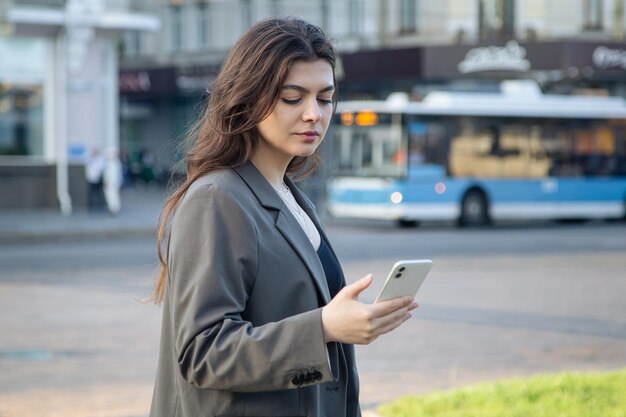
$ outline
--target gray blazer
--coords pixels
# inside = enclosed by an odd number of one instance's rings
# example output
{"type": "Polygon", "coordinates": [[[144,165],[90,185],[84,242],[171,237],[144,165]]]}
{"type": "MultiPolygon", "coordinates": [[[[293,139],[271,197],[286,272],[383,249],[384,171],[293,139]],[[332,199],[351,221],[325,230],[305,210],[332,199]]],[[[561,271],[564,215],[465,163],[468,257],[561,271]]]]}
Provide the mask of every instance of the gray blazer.
{"type": "MultiPolygon", "coordinates": [[[[251,162],[238,169],[218,171],[200,178],[192,185],[179,205],[172,219],[167,282],[163,313],[160,353],[151,411],[151,417],[222,416],[301,416],[352,417],[361,415],[358,400],[358,381],[352,345],[324,342],[320,308],[331,300],[321,262],[301,227],[272,187],[251,162]]],[[[311,203],[290,181],[285,179],[296,199],[317,226],[322,238],[328,241],[311,203]]]]}

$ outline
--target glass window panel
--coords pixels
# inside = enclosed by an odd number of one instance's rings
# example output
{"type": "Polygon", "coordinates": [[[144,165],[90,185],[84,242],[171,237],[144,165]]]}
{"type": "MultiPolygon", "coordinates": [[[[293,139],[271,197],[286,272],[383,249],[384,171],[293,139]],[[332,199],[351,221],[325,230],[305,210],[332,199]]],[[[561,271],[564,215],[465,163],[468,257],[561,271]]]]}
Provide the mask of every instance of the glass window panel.
{"type": "Polygon", "coordinates": [[[355,124],[350,126],[336,125],[335,130],[334,146],[335,150],[335,173],[340,175],[376,177],[399,177],[406,174],[406,143],[402,135],[402,130],[393,128],[390,115],[379,114],[376,124],[369,126],[359,126],[355,124]]]}
{"type": "Polygon", "coordinates": [[[481,39],[488,40],[505,37],[506,38],[514,36],[514,0],[479,0],[479,34],[481,39]]]}
{"type": "Polygon", "coordinates": [[[0,40],[0,56],[11,58],[0,60],[0,155],[44,156],[44,131],[43,127],[44,119],[44,112],[43,99],[47,52],[47,44],[45,40],[25,38],[5,38],[0,40]]]}
{"type": "Polygon", "coordinates": [[[591,30],[595,30],[602,29],[602,0],[584,0],[583,5],[583,15],[585,19],[584,25],[584,29],[591,30]]]}
{"type": "Polygon", "coordinates": [[[415,32],[417,28],[417,4],[416,0],[402,0],[401,5],[400,11],[401,15],[401,31],[406,33],[409,32],[415,32]]]}

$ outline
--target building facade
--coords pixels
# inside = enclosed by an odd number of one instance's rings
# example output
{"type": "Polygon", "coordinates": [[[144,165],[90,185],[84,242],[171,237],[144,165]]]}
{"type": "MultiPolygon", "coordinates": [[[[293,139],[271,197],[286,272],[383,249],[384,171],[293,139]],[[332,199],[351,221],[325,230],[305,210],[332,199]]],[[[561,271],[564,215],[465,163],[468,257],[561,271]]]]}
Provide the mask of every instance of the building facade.
{"type": "Polygon", "coordinates": [[[318,24],[336,39],[341,58],[338,72],[340,99],[359,98],[384,98],[393,91],[405,91],[417,97],[432,89],[497,89],[501,80],[513,78],[535,79],[546,91],[566,93],[582,92],[626,96],[625,0],[442,0],[438,1],[414,0],[172,0],[161,2],[157,12],[163,23],[163,30],[155,33],[125,32],[120,76],[122,145],[136,161],[145,153],[153,154],[162,172],[169,173],[181,156],[181,141],[187,128],[204,105],[203,99],[228,50],[239,36],[256,21],[272,16],[297,16],[318,24]]]}
{"type": "Polygon", "coordinates": [[[4,0],[0,4],[0,209],[33,208],[60,208],[65,214],[86,205],[86,186],[84,166],[88,153],[93,149],[119,148],[118,37],[124,30],[157,31],[160,23],[157,17],[149,13],[141,2],[125,0],[4,0]]]}

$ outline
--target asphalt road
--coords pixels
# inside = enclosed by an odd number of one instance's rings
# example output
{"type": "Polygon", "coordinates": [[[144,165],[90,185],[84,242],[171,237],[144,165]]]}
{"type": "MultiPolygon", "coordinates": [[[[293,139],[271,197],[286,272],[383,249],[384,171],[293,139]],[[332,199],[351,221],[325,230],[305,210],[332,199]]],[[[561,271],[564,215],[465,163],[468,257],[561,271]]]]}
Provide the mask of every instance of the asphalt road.
{"type": "MultiPolygon", "coordinates": [[[[362,402],[366,408],[403,394],[451,388],[485,380],[565,370],[602,370],[626,367],[626,225],[622,223],[595,223],[579,225],[509,225],[490,229],[462,230],[437,225],[414,229],[396,229],[387,224],[333,224],[328,231],[350,281],[371,272],[377,280],[362,296],[362,301],[371,301],[392,264],[398,259],[431,257],[436,264],[417,297],[420,305],[413,318],[395,332],[357,350],[362,386],[362,402]]],[[[0,416],[104,416],[126,417],[147,415],[158,349],[160,308],[139,302],[147,294],[156,263],[154,244],[150,239],[81,240],[0,245],[0,416]]]]}

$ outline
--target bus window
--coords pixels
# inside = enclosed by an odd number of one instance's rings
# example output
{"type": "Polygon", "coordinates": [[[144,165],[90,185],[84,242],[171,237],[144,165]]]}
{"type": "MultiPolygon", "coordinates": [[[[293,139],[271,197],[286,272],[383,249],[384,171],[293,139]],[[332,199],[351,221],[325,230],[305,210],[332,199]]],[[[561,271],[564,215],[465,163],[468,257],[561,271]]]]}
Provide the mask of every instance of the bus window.
{"type": "Polygon", "coordinates": [[[605,122],[578,120],[559,124],[553,122],[544,124],[543,131],[542,145],[553,162],[550,172],[550,176],[567,177],[581,177],[610,176],[619,175],[619,143],[624,140],[624,136],[619,134],[621,128],[612,126],[605,122]]]}
{"type": "Polygon", "coordinates": [[[552,161],[548,157],[542,144],[540,127],[531,121],[510,120],[500,120],[490,123],[486,120],[480,120],[476,117],[471,123],[466,120],[461,123],[461,129],[457,135],[453,137],[449,157],[450,171],[451,175],[461,177],[514,178],[539,178],[548,176],[552,161]]]}
{"type": "Polygon", "coordinates": [[[431,118],[425,117],[417,118],[408,116],[405,126],[408,138],[408,166],[409,172],[419,173],[421,169],[426,168],[426,172],[430,172],[428,166],[437,165],[445,169],[447,165],[447,136],[446,129],[450,123],[445,121],[441,118],[431,118]]]}
{"type": "Polygon", "coordinates": [[[426,136],[428,131],[428,127],[425,123],[417,122],[407,122],[408,144],[409,142],[408,159],[409,169],[416,168],[425,163],[426,155],[426,136]]]}
{"type": "Polygon", "coordinates": [[[621,120],[619,121],[615,121],[613,125],[615,134],[615,151],[614,155],[615,165],[615,169],[613,173],[614,176],[622,176],[626,175],[626,120],[621,120]]]}

